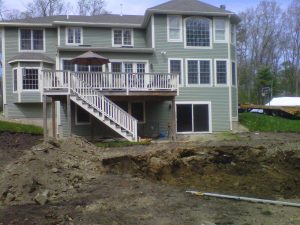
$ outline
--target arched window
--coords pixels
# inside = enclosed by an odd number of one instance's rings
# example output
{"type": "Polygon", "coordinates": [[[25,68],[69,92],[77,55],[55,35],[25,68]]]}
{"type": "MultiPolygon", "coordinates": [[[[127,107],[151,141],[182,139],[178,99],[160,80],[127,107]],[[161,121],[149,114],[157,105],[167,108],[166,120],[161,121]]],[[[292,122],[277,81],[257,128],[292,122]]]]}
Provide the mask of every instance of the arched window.
{"type": "Polygon", "coordinates": [[[211,22],[209,19],[197,17],[190,17],[185,20],[185,25],[186,33],[185,31],[186,37],[186,46],[191,47],[210,47],[211,39],[210,30],[211,22]]]}

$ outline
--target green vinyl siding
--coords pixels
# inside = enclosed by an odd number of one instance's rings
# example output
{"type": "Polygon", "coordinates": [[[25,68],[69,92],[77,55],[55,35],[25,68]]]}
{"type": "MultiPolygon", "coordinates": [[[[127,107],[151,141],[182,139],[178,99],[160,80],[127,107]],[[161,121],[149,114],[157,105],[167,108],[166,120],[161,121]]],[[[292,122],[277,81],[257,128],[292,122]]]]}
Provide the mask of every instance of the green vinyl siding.
{"type": "Polygon", "coordinates": [[[193,101],[211,101],[212,125],[212,132],[219,131],[225,131],[230,129],[229,106],[229,87],[222,88],[218,87],[219,88],[194,88],[188,87],[190,88],[180,88],[180,95],[176,97],[176,102],[193,101]]]}
{"type": "Polygon", "coordinates": [[[151,48],[152,48],[152,20],[150,19],[146,29],[146,47],[151,48]]]}
{"type": "MultiPolygon", "coordinates": [[[[18,93],[13,93],[13,78],[12,73],[13,69],[17,67],[19,63],[8,64],[9,59],[10,59],[19,53],[19,39],[18,28],[5,28],[5,59],[4,61],[5,65],[6,87],[7,100],[6,113],[6,117],[11,118],[42,118],[41,108],[41,104],[28,104],[31,103],[36,103],[41,102],[41,94],[39,91],[35,92],[20,92],[20,98],[18,93]],[[14,104],[20,101],[26,104],[14,104]]],[[[45,54],[55,60],[56,55],[57,37],[57,33],[56,29],[52,28],[45,28],[45,54]]],[[[41,63],[39,62],[20,62],[20,67],[40,67],[41,63]]]]}
{"type": "Polygon", "coordinates": [[[232,117],[237,117],[238,115],[237,110],[238,112],[238,101],[237,96],[238,98],[237,93],[237,89],[236,87],[232,87],[232,117]]]}
{"type": "MultiPolygon", "coordinates": [[[[42,119],[43,117],[43,108],[42,103],[19,103],[15,104],[9,104],[7,105],[8,115],[8,119],[22,119],[26,118],[31,119],[42,119]]],[[[48,117],[50,117],[51,113],[51,108],[49,103],[47,107],[48,111],[47,110],[48,117]]]]}
{"type": "Polygon", "coordinates": [[[233,45],[231,45],[231,50],[230,48],[231,52],[231,58],[234,62],[236,59],[236,47],[233,45]]]}
{"type": "MultiPolygon", "coordinates": [[[[82,44],[88,46],[92,47],[107,48],[112,47],[112,28],[94,27],[83,27],[82,30],[82,38],[83,36],[82,44]]],[[[144,29],[133,29],[134,43],[134,47],[137,48],[145,48],[146,46],[146,33],[144,29]]],[[[64,26],[60,28],[60,42],[61,46],[68,46],[66,43],[66,26],[65,28],[64,26]]]]}

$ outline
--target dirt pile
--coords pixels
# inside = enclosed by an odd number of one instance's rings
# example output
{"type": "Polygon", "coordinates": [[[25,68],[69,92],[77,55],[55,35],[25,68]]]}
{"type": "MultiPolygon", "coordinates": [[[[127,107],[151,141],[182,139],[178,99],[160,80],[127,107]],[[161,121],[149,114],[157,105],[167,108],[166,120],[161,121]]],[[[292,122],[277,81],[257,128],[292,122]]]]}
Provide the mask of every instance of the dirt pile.
{"type": "Polygon", "coordinates": [[[167,151],[160,151],[143,155],[134,156],[128,155],[112,158],[103,159],[103,164],[107,171],[118,174],[127,173],[138,177],[145,178],[169,184],[179,186],[210,192],[217,192],[233,194],[241,194],[255,197],[276,198],[300,198],[300,151],[297,146],[290,145],[288,150],[286,146],[277,146],[277,149],[269,149],[264,146],[253,147],[245,145],[243,146],[226,146],[204,147],[179,148],[167,151]]]}
{"type": "Polygon", "coordinates": [[[33,147],[20,158],[7,166],[4,171],[0,176],[0,204],[29,204],[36,202],[43,205],[48,201],[52,202],[70,199],[75,194],[82,189],[85,182],[93,179],[100,174],[100,163],[97,157],[95,157],[95,147],[82,139],[74,138],[62,143],[51,141],[47,143],[43,143],[33,147]]]}

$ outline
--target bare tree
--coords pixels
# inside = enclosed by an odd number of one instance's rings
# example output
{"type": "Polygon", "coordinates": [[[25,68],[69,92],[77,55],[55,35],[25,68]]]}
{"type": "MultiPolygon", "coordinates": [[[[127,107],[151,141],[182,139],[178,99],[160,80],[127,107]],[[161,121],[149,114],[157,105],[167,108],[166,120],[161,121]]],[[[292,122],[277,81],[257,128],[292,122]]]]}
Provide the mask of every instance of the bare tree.
{"type": "Polygon", "coordinates": [[[26,13],[32,17],[46,16],[50,16],[57,15],[65,14],[67,10],[66,3],[63,1],[65,0],[33,0],[33,2],[28,3],[26,13]]]}
{"type": "Polygon", "coordinates": [[[241,94],[244,94],[244,99],[246,96],[246,101],[253,101],[253,99],[257,99],[259,94],[254,86],[255,86],[255,79],[260,68],[267,67],[272,71],[272,74],[276,74],[279,69],[278,65],[281,57],[280,52],[280,39],[282,32],[282,11],[276,2],[272,1],[261,1],[256,8],[249,9],[239,15],[242,20],[238,28],[237,49],[238,53],[239,69],[240,79],[239,83],[241,88],[241,94]]]}
{"type": "Polygon", "coordinates": [[[108,12],[105,8],[105,1],[103,0],[78,0],[77,4],[78,8],[78,11],[79,15],[90,16],[98,15],[103,14],[107,14],[108,12]]]}

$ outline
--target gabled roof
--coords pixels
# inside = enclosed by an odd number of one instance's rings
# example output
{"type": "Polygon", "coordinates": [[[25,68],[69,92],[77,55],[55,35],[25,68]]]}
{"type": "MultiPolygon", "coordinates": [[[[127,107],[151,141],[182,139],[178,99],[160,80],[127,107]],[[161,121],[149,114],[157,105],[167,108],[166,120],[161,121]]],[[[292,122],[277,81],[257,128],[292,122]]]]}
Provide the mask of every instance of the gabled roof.
{"type": "Polygon", "coordinates": [[[197,0],[172,0],[167,2],[153,7],[148,9],[147,11],[160,12],[174,12],[172,11],[179,12],[193,12],[212,13],[231,14],[232,12],[226,10],[197,0]]]}
{"type": "Polygon", "coordinates": [[[144,16],[134,15],[128,15],[106,14],[102,14],[104,15],[91,16],[67,15],[50,16],[44,17],[30,18],[14,20],[5,21],[2,23],[17,24],[31,24],[38,25],[42,24],[51,26],[55,24],[70,24],[68,23],[77,24],[87,24],[112,25],[122,25],[141,26],[142,22],[143,22],[144,16]]]}
{"type": "Polygon", "coordinates": [[[25,52],[23,52],[16,55],[10,59],[9,58],[8,63],[21,62],[44,62],[52,64],[56,63],[55,62],[54,60],[45,54],[43,53],[25,52]]]}
{"type": "Polygon", "coordinates": [[[153,7],[146,10],[145,16],[144,25],[149,21],[150,16],[156,13],[167,14],[189,15],[215,16],[230,16],[232,22],[237,23],[240,21],[239,17],[234,13],[225,9],[208,4],[201,1],[195,0],[172,0],[167,2],[153,7]]]}
{"type": "Polygon", "coordinates": [[[142,28],[146,27],[151,16],[156,13],[167,14],[193,15],[212,16],[229,16],[233,22],[238,23],[239,19],[237,15],[230,11],[217,7],[208,4],[197,0],[172,0],[167,2],[153,7],[146,10],[145,16],[135,15],[126,15],[110,14],[106,14],[95,16],[62,15],[32,18],[30,18],[0,22],[0,26],[33,26],[54,27],[58,25],[68,25],[109,27],[121,27],[142,28]]]}

